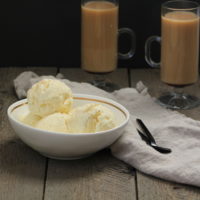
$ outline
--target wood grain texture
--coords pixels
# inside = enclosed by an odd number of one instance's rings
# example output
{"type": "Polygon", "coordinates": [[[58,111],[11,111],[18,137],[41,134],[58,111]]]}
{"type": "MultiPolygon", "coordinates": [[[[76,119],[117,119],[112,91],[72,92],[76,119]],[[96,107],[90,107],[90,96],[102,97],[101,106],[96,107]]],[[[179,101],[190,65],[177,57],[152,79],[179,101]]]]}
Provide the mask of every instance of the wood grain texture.
{"type": "Polygon", "coordinates": [[[28,68],[10,67],[8,68],[1,68],[0,71],[1,76],[0,83],[0,98],[2,107],[0,107],[0,130],[1,128],[0,135],[0,199],[5,200],[18,200],[29,199],[33,200],[37,199],[39,200],[43,198],[44,183],[45,165],[46,159],[31,149],[20,140],[15,134],[8,122],[7,116],[6,112],[9,105],[18,99],[14,96],[13,79],[22,72],[27,70],[28,68]]]}
{"type": "Polygon", "coordinates": [[[130,200],[135,199],[135,183],[134,172],[132,168],[116,159],[111,156],[107,150],[103,150],[85,159],[80,160],[68,161],[62,161],[50,160],[48,170],[47,182],[46,186],[45,199],[49,199],[53,200],[60,199],[66,199],[75,200],[79,199],[84,200],[96,200],[101,199],[112,200],[119,199],[130,200]]]}
{"type": "MultiPolygon", "coordinates": [[[[188,186],[180,184],[173,183],[166,181],[137,172],[138,199],[141,200],[196,200],[200,200],[200,189],[195,187],[188,186]]],[[[168,90],[169,88],[160,81],[160,75],[159,70],[151,69],[140,69],[136,70],[131,70],[131,84],[133,88],[138,81],[142,81],[148,88],[149,92],[152,96],[157,97],[163,92],[168,90]]],[[[200,107],[193,109],[189,110],[179,111],[187,116],[195,119],[200,120],[200,107]]],[[[186,91],[199,96],[200,94],[199,82],[191,87],[186,88],[186,91]]]]}
{"type": "MultiPolygon", "coordinates": [[[[82,160],[66,161],[59,161],[50,159],[48,169],[45,196],[45,200],[49,199],[54,200],[58,199],[61,200],[65,199],[74,200],[80,199],[83,200],[103,200],[101,199],[110,200],[136,200],[135,181],[135,173],[133,168],[122,162],[114,158],[111,154],[109,150],[104,150],[99,152],[94,155],[82,160]]],[[[84,82],[93,78],[88,74],[84,72],[80,69],[61,69],[60,72],[65,75],[65,77],[72,81],[77,81],[84,82]]],[[[115,72],[116,75],[111,75],[107,76],[112,80],[119,82],[121,86],[127,86],[128,83],[127,80],[128,79],[126,70],[120,70],[120,72],[115,72]]]]}
{"type": "Polygon", "coordinates": [[[46,75],[45,76],[51,75],[55,76],[57,74],[58,70],[58,68],[56,66],[52,67],[54,66],[48,67],[38,67],[31,66],[26,68],[28,69],[26,70],[34,72],[40,76],[46,75]]]}
{"type": "MultiPolygon", "coordinates": [[[[80,68],[61,68],[60,71],[65,77],[66,78],[72,81],[85,82],[91,81],[94,80],[94,75],[81,70],[80,68]]],[[[106,80],[110,81],[117,84],[122,88],[123,87],[127,87],[128,85],[128,74],[126,69],[118,69],[112,73],[110,73],[104,76],[106,80]]]]}
{"type": "Polygon", "coordinates": [[[163,180],[153,177],[145,175],[139,172],[137,172],[137,176],[138,194],[138,199],[141,200],[200,200],[200,189],[196,187],[188,186],[174,183],[163,180]]]}

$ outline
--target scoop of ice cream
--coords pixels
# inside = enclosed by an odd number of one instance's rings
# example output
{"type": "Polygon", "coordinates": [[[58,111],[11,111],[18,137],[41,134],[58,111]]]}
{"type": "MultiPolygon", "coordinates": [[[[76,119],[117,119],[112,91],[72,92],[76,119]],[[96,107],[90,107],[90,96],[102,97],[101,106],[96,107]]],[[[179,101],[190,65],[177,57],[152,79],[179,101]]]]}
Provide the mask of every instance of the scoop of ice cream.
{"type": "Polygon", "coordinates": [[[30,88],[27,95],[29,110],[30,108],[30,112],[41,117],[43,117],[56,112],[67,113],[70,111],[73,103],[73,99],[71,90],[67,85],[62,82],[58,80],[49,79],[45,79],[40,81],[33,85],[31,89],[30,88]]]}
{"type": "Polygon", "coordinates": [[[31,113],[23,117],[21,121],[28,125],[41,129],[55,132],[70,133],[93,133],[110,129],[116,126],[116,124],[114,116],[112,112],[106,107],[99,104],[91,103],[89,104],[83,105],[75,108],[71,110],[68,114],[64,113],[57,112],[46,116],[44,117],[40,117],[31,113]]]}
{"type": "Polygon", "coordinates": [[[70,131],[67,129],[67,125],[66,120],[67,120],[69,116],[68,114],[60,113],[54,113],[52,114],[51,114],[43,118],[36,123],[34,127],[37,128],[50,131],[57,132],[59,132],[66,133],[70,131]]]}
{"type": "Polygon", "coordinates": [[[29,113],[26,115],[21,117],[20,121],[26,124],[31,126],[35,126],[35,124],[42,118],[37,115],[31,114],[33,113],[29,113]]]}
{"type": "Polygon", "coordinates": [[[70,117],[66,120],[67,126],[68,131],[72,133],[93,133],[95,132],[107,130],[112,128],[116,126],[114,116],[112,112],[106,107],[99,104],[91,103],[90,103],[73,109],[70,114],[70,117]]]}

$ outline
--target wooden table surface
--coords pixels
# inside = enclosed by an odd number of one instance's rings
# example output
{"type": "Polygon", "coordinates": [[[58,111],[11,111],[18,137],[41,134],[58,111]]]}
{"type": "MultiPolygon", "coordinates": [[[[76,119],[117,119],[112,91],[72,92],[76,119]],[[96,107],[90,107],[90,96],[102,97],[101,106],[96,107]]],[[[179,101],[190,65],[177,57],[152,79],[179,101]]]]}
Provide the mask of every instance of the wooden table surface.
{"type": "MultiPolygon", "coordinates": [[[[94,200],[200,200],[200,188],[170,182],[146,175],[136,170],[132,167],[113,157],[108,149],[99,152],[85,159],[69,161],[62,161],[45,158],[24,144],[15,134],[8,122],[6,111],[9,105],[17,100],[13,87],[13,79],[23,71],[33,71],[40,75],[55,75],[59,72],[63,73],[67,79],[74,81],[83,81],[92,80],[91,76],[79,69],[48,67],[8,67],[0,69],[0,128],[0,200],[94,200]]],[[[152,96],[158,96],[161,91],[166,90],[166,86],[159,82],[159,70],[143,69],[138,69],[128,70],[125,68],[118,70],[106,77],[117,83],[122,87],[135,87],[135,84],[140,80],[149,87],[149,91],[152,96]]],[[[191,110],[181,111],[186,115],[195,119],[200,120],[200,107],[191,110]]],[[[199,88],[200,90],[199,82],[187,90],[200,96],[199,88]]]]}

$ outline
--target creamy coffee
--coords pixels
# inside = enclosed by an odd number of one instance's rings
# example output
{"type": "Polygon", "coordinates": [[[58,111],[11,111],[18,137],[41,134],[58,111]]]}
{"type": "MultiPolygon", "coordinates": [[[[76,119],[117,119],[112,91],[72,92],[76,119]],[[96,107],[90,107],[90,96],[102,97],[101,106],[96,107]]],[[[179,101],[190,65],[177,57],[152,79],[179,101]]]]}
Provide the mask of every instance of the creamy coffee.
{"type": "Polygon", "coordinates": [[[198,78],[198,70],[199,48],[199,17],[195,14],[191,12],[181,11],[174,11],[166,14],[162,17],[162,29],[161,62],[161,80],[167,84],[176,85],[186,85],[191,84],[196,82],[198,78]]]}
{"type": "Polygon", "coordinates": [[[81,64],[83,69],[89,72],[100,73],[104,73],[114,71],[117,65],[117,40],[118,30],[118,5],[111,2],[105,1],[91,1],[82,5],[82,17],[81,52],[81,64]]]}

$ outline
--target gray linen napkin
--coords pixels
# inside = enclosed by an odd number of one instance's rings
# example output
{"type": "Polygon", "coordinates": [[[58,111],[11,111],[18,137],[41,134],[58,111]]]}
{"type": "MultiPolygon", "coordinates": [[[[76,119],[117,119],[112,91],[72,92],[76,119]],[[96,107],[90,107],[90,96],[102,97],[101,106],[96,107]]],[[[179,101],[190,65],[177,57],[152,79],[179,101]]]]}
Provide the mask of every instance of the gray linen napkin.
{"type": "MultiPolygon", "coordinates": [[[[73,93],[81,93],[97,95],[110,98],[120,103],[126,107],[131,114],[131,117],[128,125],[124,133],[115,143],[110,146],[113,155],[117,158],[131,165],[137,169],[147,174],[157,177],[176,182],[198,186],[200,186],[200,122],[187,117],[177,112],[165,109],[156,104],[153,98],[149,95],[146,87],[140,81],[135,88],[124,88],[112,93],[108,93],[104,91],[86,83],[82,83],[72,82],[65,79],[60,79],[64,82],[72,89],[73,93]],[[142,119],[152,133],[159,145],[171,148],[173,153],[167,154],[161,154],[149,146],[141,139],[136,130],[135,125],[135,117],[142,119]]],[[[14,87],[19,98],[26,97],[27,85],[30,86],[34,83],[43,78],[55,78],[51,76],[49,77],[44,76],[40,77],[31,72],[24,72],[17,77],[14,81],[14,87]]],[[[56,78],[63,78],[60,74],[56,78]]]]}

